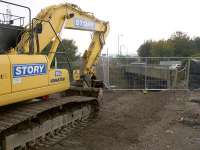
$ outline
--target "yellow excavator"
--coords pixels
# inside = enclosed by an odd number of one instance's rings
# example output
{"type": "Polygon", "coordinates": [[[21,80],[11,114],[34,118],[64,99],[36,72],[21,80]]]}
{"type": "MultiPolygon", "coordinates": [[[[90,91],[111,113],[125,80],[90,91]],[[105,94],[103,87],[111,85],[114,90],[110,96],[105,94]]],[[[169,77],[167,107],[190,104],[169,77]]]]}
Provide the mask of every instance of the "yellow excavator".
{"type": "Polygon", "coordinates": [[[96,80],[95,67],[109,31],[109,23],[95,18],[93,14],[84,11],[76,5],[67,3],[63,4],[50,6],[42,10],[35,18],[31,19],[31,11],[28,7],[0,0],[0,3],[3,3],[28,10],[29,14],[29,24],[24,26],[24,18],[10,13],[0,13],[0,28],[0,115],[0,149],[5,150],[30,149],[54,135],[58,132],[64,131],[69,126],[75,126],[79,122],[87,119],[95,115],[99,108],[102,98],[102,91],[99,87],[103,84],[96,80]],[[64,47],[61,41],[61,33],[63,29],[70,29],[88,31],[93,33],[91,43],[82,58],[82,64],[79,70],[69,70],[65,69],[51,68],[59,44],[64,47]],[[47,55],[42,53],[49,43],[53,43],[47,55]],[[75,86],[71,86],[70,75],[74,76],[75,86]]]}

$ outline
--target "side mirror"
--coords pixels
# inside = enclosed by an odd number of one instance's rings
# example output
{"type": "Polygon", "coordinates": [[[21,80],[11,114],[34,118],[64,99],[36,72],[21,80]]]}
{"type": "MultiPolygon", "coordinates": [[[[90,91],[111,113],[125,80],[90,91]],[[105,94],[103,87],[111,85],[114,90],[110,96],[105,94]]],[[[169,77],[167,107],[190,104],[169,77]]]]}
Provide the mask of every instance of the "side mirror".
{"type": "Polygon", "coordinates": [[[34,31],[39,34],[42,33],[43,27],[42,28],[42,23],[38,23],[38,25],[37,23],[34,31]]]}
{"type": "Polygon", "coordinates": [[[14,24],[14,20],[10,20],[9,23],[10,25],[14,24]]]}
{"type": "Polygon", "coordinates": [[[71,13],[67,15],[67,19],[70,19],[74,17],[75,16],[74,13],[71,13]]]}

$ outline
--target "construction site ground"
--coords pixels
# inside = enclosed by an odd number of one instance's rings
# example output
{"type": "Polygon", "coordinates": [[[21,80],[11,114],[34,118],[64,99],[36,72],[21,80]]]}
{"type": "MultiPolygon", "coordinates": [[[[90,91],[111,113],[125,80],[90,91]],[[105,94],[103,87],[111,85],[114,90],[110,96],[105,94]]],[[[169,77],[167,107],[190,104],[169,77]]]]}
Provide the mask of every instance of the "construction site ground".
{"type": "Polygon", "coordinates": [[[200,150],[200,127],[198,123],[198,110],[199,104],[188,102],[194,94],[187,91],[172,91],[150,92],[146,94],[140,91],[104,91],[104,103],[98,116],[92,123],[85,127],[74,132],[68,137],[47,149],[56,150],[65,150],[63,149],[72,150],[200,150]],[[187,123],[188,116],[190,116],[189,120],[187,123]]]}

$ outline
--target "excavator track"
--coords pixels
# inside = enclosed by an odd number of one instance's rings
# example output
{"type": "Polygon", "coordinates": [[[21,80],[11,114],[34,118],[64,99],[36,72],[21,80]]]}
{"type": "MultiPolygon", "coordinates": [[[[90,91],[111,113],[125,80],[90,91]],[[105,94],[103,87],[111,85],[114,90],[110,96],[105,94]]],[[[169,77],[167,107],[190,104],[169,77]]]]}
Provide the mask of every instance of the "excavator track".
{"type": "Polygon", "coordinates": [[[95,117],[98,112],[102,97],[101,94],[103,93],[98,90],[90,89],[78,90],[70,90],[60,96],[52,96],[49,100],[45,101],[44,100],[34,101],[19,104],[8,106],[0,110],[1,115],[0,118],[0,137],[1,145],[0,149],[4,150],[33,149],[48,149],[48,147],[65,137],[66,137],[68,133],[75,129],[86,125],[88,121],[95,117]]]}

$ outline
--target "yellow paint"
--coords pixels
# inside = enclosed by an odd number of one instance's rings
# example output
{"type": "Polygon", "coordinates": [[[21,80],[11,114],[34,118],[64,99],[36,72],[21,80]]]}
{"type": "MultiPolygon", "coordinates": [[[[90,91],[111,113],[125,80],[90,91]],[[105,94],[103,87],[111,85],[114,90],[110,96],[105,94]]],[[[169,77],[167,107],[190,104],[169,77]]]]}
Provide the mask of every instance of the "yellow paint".
{"type": "Polygon", "coordinates": [[[39,88],[34,89],[26,90],[20,92],[16,92],[8,94],[1,95],[0,98],[0,106],[2,106],[15,103],[29,100],[35,98],[51,94],[63,91],[69,89],[69,87],[66,83],[65,85],[61,84],[55,84],[57,85],[53,85],[39,88]]]}
{"type": "Polygon", "coordinates": [[[39,75],[31,76],[16,78],[13,77],[13,73],[12,66],[15,64],[28,64],[43,63],[47,64],[48,60],[46,56],[44,55],[1,55],[0,58],[0,67],[6,69],[1,69],[0,74],[1,77],[1,74],[5,75],[0,78],[0,84],[1,88],[0,95],[0,106],[6,105],[31,99],[63,91],[67,90],[70,86],[69,75],[67,70],[61,69],[49,69],[49,71],[47,66],[47,71],[46,75],[39,75]]]}
{"type": "MultiPolygon", "coordinates": [[[[48,86],[48,74],[44,75],[36,76],[22,77],[21,78],[17,79],[12,78],[12,92],[16,92],[29,89],[37,88],[41,87],[48,86]],[[17,80],[19,81],[14,81],[17,80]]],[[[15,64],[28,64],[43,63],[47,64],[47,57],[44,55],[9,55],[10,63],[11,61],[11,66],[15,64]]],[[[11,72],[11,76],[13,76],[12,73],[12,69],[11,72]]]]}
{"type": "Polygon", "coordinates": [[[68,71],[64,69],[51,69],[49,72],[49,85],[56,85],[58,84],[69,87],[70,86],[69,75],[68,71]],[[56,72],[62,73],[61,74],[56,76],[56,72]]]}
{"type": "Polygon", "coordinates": [[[9,59],[7,55],[0,55],[0,95],[8,93],[12,92],[11,91],[11,84],[10,77],[11,79],[10,74],[10,63],[9,59]]]}
{"type": "Polygon", "coordinates": [[[94,65],[96,65],[102,49],[105,44],[105,39],[109,31],[109,24],[94,17],[91,13],[85,12],[75,5],[66,3],[67,4],[55,5],[51,6],[44,9],[36,16],[36,18],[44,21],[37,21],[33,23],[33,27],[35,28],[38,22],[42,24],[42,33],[38,34],[34,33],[34,53],[31,55],[25,55],[30,52],[29,47],[30,29],[28,26],[26,31],[23,33],[20,41],[16,47],[11,49],[9,55],[0,55],[0,106],[2,106],[19,102],[47,95],[59,92],[64,91],[70,88],[69,74],[67,70],[59,69],[61,70],[54,69],[50,69],[51,64],[56,52],[58,45],[60,41],[59,36],[63,28],[73,29],[80,30],[93,31],[93,36],[92,41],[88,49],[85,53],[83,57],[83,69],[81,69],[81,72],[76,72],[76,79],[80,81],[80,75],[94,75],[94,65]],[[42,63],[47,65],[47,73],[42,75],[37,75],[17,78],[13,76],[13,65],[20,64],[37,64],[42,63]],[[77,18],[90,22],[94,23],[94,28],[90,28],[78,27],[74,25],[74,19],[77,18]],[[42,55],[41,54],[43,50],[51,41],[52,45],[50,52],[48,56],[42,55]],[[38,35],[38,45],[36,38],[38,35]]]}

